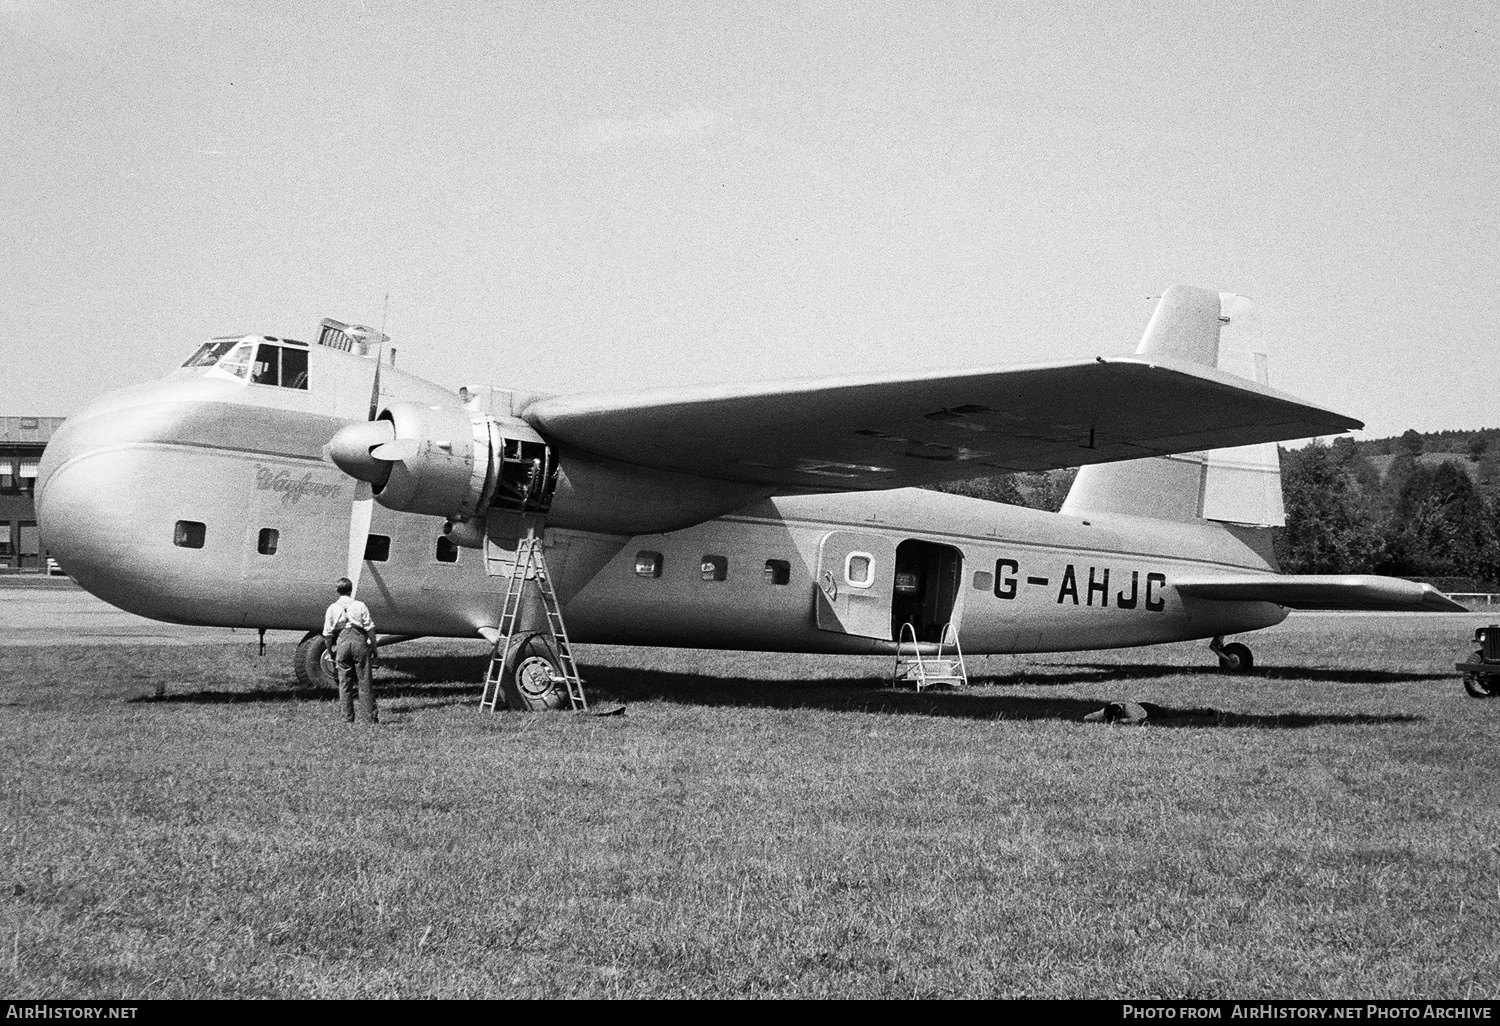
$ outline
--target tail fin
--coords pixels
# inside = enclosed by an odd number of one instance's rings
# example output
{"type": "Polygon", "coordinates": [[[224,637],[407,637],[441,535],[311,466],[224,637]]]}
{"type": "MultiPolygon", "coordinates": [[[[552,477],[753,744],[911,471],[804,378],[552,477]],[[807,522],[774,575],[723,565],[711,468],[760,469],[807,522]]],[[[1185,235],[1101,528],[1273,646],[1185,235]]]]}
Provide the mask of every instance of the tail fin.
{"type": "MultiPolygon", "coordinates": [[[[1061,511],[1074,516],[1102,513],[1118,513],[1181,521],[1209,520],[1254,527],[1282,526],[1285,522],[1280,483],[1279,457],[1274,443],[1081,467],[1061,511]]],[[[1173,357],[1223,369],[1266,385],[1265,360],[1260,354],[1220,354],[1220,327],[1231,319],[1223,314],[1224,309],[1247,310],[1244,300],[1188,286],[1171,286],[1162,297],[1138,347],[1137,355],[1173,357]]]]}

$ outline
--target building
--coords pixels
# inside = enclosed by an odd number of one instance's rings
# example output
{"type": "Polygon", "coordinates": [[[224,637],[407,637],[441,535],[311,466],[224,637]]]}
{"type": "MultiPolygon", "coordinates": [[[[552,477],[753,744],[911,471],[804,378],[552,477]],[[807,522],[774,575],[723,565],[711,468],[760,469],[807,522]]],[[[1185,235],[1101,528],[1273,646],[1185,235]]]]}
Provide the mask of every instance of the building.
{"type": "Polygon", "coordinates": [[[19,572],[46,572],[47,560],[36,518],[34,496],[39,462],[46,443],[65,419],[58,417],[0,417],[0,573],[19,572]]]}

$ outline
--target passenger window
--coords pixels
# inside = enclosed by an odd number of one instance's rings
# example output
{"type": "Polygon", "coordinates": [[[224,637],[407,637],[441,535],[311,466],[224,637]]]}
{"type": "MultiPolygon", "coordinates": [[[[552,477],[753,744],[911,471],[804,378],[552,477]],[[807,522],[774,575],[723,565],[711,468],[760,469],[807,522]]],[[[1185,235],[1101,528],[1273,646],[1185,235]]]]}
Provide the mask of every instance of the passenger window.
{"type": "Polygon", "coordinates": [[[976,571],[973,576],[973,587],[977,590],[988,591],[994,586],[994,575],[988,571],[976,571]]]}
{"type": "Polygon", "coordinates": [[[278,549],[279,539],[279,530],[264,527],[259,533],[257,549],[258,553],[264,555],[274,555],[278,549]]]}
{"type": "Polygon", "coordinates": [[[459,556],[459,547],[447,537],[438,537],[436,545],[435,557],[437,561],[445,563],[457,563],[459,556]]]}
{"type": "Polygon", "coordinates": [[[206,524],[199,522],[180,520],[175,525],[173,540],[174,545],[187,548],[200,549],[204,546],[206,534],[206,524]]]}
{"type": "Polygon", "coordinates": [[[642,550],[637,553],[635,561],[635,574],[642,577],[659,578],[662,572],[663,558],[660,552],[642,550]]]}
{"type": "Polygon", "coordinates": [[[845,574],[846,583],[853,587],[862,588],[870,588],[874,582],[874,560],[872,554],[860,552],[853,552],[846,557],[845,574]]]}
{"type": "Polygon", "coordinates": [[[764,580],[771,585],[788,585],[790,578],[790,563],[784,560],[770,559],[765,562],[764,571],[764,580]]]}
{"type": "Polygon", "coordinates": [[[700,576],[703,581],[725,581],[727,577],[727,558],[720,555],[703,555],[701,562],[700,576]]]}
{"type": "Polygon", "coordinates": [[[372,534],[367,537],[364,557],[365,561],[380,562],[388,561],[390,551],[391,537],[372,534]]]}

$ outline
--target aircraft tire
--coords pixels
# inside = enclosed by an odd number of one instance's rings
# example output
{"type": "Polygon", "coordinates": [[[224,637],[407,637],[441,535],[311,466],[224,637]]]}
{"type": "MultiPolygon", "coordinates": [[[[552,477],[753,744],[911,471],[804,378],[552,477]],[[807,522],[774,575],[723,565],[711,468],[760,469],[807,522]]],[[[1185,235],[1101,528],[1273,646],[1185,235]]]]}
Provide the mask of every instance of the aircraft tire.
{"type": "Polygon", "coordinates": [[[337,686],[336,672],[325,640],[320,632],[309,632],[298,645],[294,655],[294,673],[298,687],[308,689],[318,689],[337,686]]]}
{"type": "Polygon", "coordinates": [[[1219,656],[1220,668],[1231,673],[1241,673],[1249,670],[1254,666],[1253,656],[1250,649],[1245,645],[1238,643],[1233,643],[1224,646],[1219,656]]]}
{"type": "Polygon", "coordinates": [[[508,651],[502,677],[502,689],[508,708],[518,711],[548,711],[566,708],[571,705],[566,684],[562,679],[562,668],[550,642],[540,634],[530,633],[517,636],[512,642],[508,651]]]}
{"type": "MultiPolygon", "coordinates": [[[[1492,698],[1500,694],[1500,677],[1470,673],[1464,673],[1463,682],[1466,691],[1471,697],[1480,698],[1492,698]]],[[[1478,651],[1468,656],[1466,663],[1477,664],[1483,662],[1483,657],[1478,651]]]]}

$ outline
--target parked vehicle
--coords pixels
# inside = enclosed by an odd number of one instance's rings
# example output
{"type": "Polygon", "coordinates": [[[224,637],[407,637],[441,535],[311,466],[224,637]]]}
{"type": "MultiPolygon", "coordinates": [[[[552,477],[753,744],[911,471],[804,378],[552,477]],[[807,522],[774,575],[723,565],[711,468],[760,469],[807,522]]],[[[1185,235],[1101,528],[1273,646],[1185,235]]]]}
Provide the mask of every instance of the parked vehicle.
{"type": "Polygon", "coordinates": [[[1455,664],[1463,674],[1464,687],[1471,696],[1479,698],[1495,697],[1500,694],[1500,624],[1493,624],[1486,627],[1477,627],[1473,640],[1476,649],[1466,661],[1455,664]]]}

